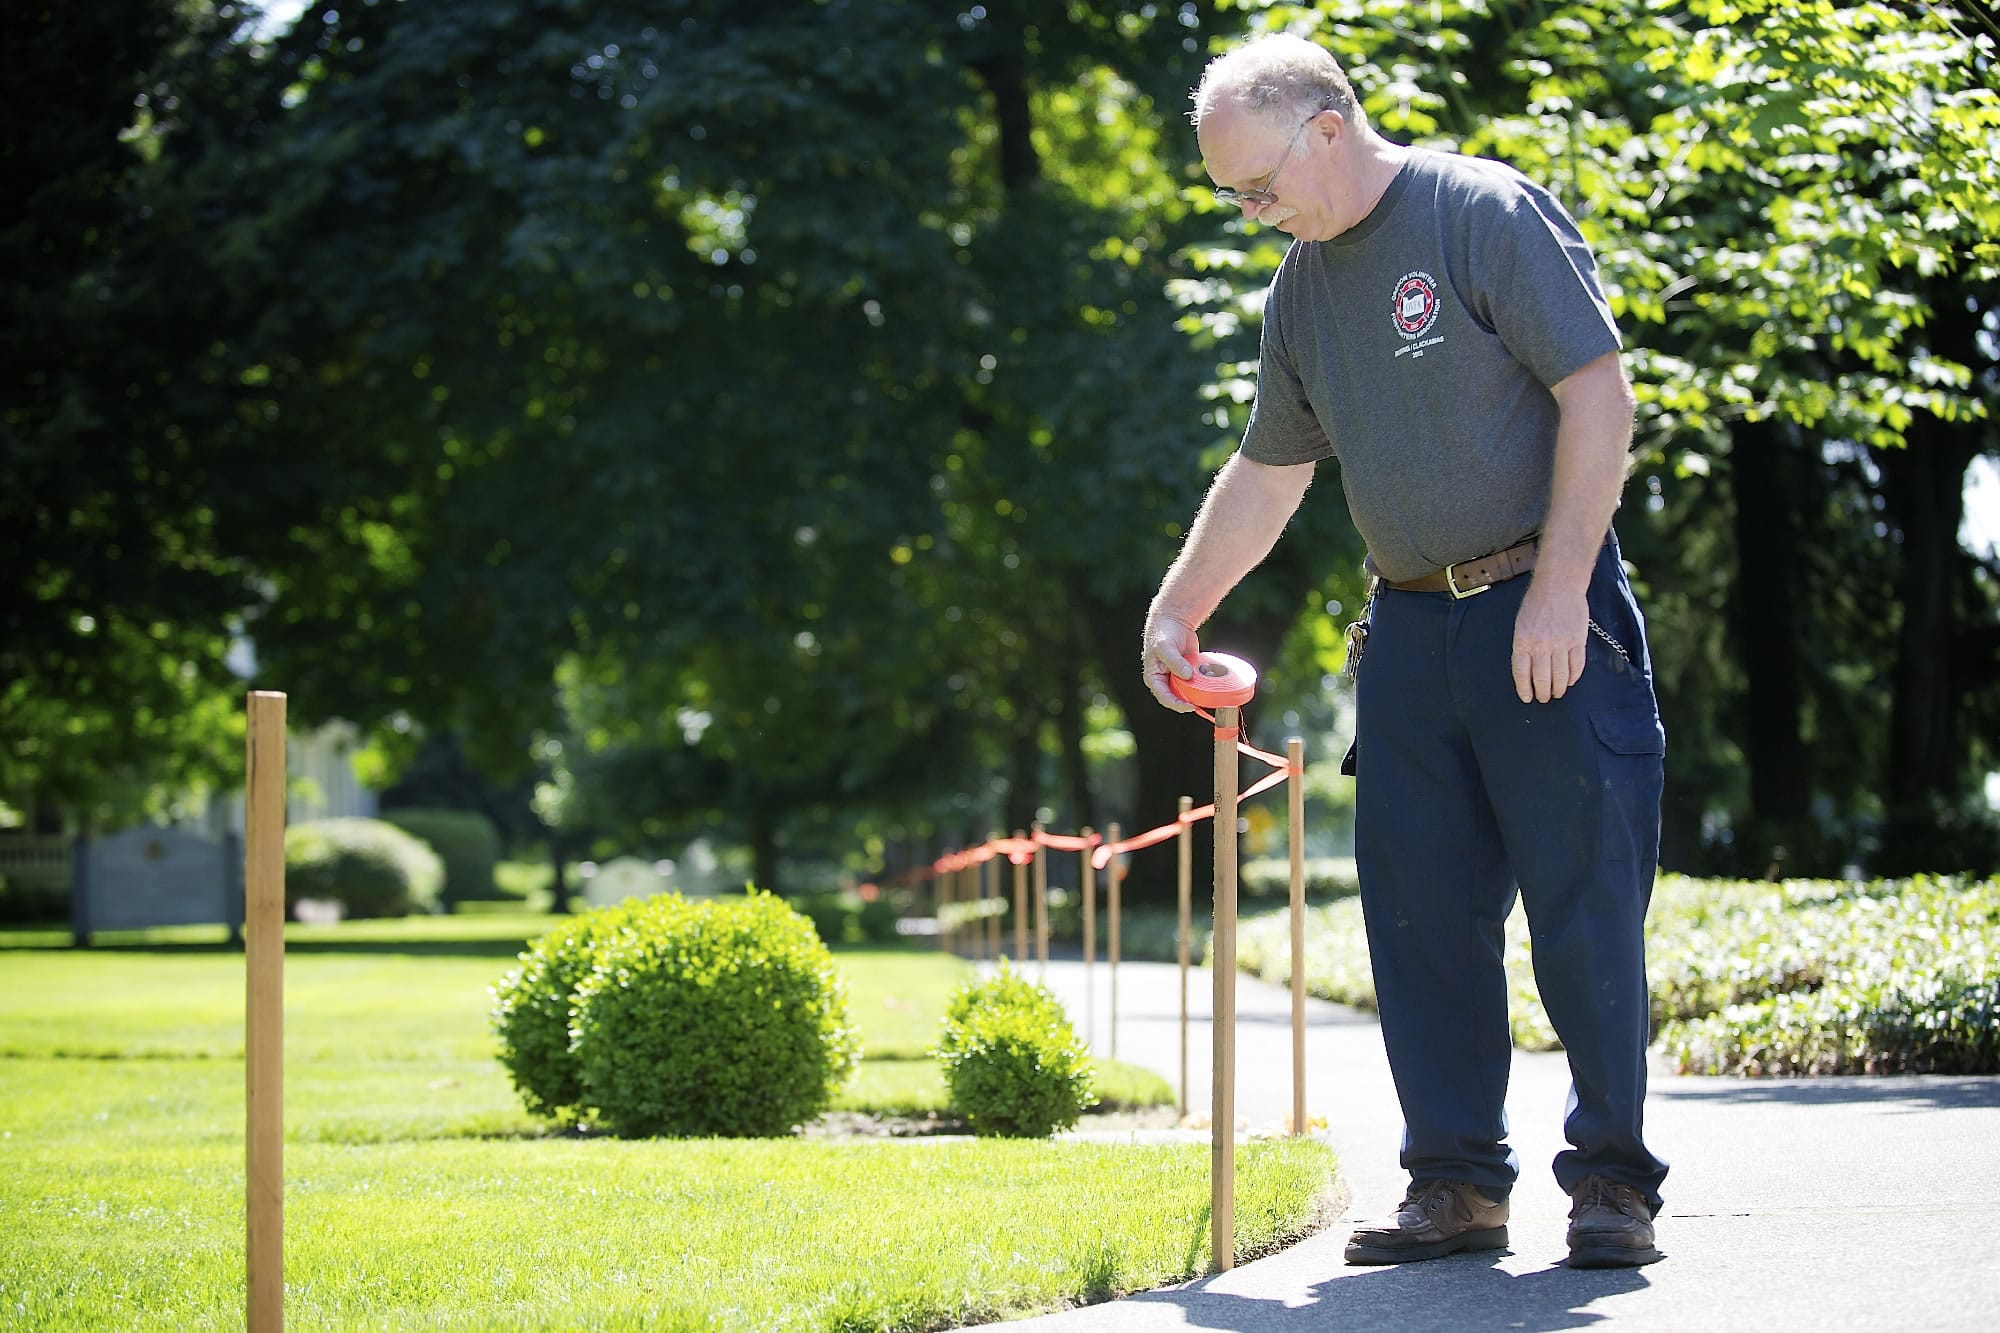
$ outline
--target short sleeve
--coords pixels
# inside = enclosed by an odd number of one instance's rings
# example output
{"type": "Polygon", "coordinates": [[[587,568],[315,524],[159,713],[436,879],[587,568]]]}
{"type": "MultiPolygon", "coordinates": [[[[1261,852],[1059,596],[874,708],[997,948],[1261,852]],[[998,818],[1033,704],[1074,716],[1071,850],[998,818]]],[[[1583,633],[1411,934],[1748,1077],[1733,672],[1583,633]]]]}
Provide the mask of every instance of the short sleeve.
{"type": "Polygon", "coordinates": [[[1545,385],[1552,388],[1584,365],[1623,346],[1616,325],[1598,280],[1596,263],[1577,226],[1553,195],[1522,178],[1516,196],[1492,220],[1485,243],[1472,248],[1493,327],[1512,355],[1545,385]]]}
{"type": "Polygon", "coordinates": [[[1256,463],[1278,466],[1308,464],[1333,455],[1334,449],[1315,412],[1287,341],[1285,319],[1290,255],[1267,290],[1260,340],[1260,352],[1256,396],[1240,447],[1241,455],[1256,463]]]}

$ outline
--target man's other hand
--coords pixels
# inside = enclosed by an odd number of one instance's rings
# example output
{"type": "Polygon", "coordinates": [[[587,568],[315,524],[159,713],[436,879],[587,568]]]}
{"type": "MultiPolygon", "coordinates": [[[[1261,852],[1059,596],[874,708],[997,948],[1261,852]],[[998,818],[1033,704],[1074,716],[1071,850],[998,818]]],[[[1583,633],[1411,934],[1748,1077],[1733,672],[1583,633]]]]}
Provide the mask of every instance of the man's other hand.
{"type": "Polygon", "coordinates": [[[1555,592],[1539,577],[1531,583],[1517,614],[1511,664],[1516,693],[1523,703],[1557,700],[1580,678],[1585,665],[1589,618],[1587,599],[1582,593],[1555,592]]]}

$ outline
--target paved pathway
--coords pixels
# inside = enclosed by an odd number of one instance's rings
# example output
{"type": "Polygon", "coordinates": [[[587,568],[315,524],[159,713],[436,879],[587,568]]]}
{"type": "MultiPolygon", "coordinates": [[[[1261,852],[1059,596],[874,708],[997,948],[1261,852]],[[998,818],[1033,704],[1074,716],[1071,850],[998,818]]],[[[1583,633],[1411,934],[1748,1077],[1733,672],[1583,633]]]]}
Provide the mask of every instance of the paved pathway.
{"type": "MultiPolygon", "coordinates": [[[[1567,1203],[1551,1177],[1569,1081],[1563,1055],[1516,1053],[1508,1110],[1524,1174],[1514,1193],[1510,1250],[1378,1269],[1344,1265],[1345,1220],[1281,1253],[1196,1282],[1009,1326],[1049,1333],[1098,1330],[1571,1329],[1611,1320],[1631,1329],[2000,1329],[2000,1077],[1858,1078],[1770,1081],[1678,1077],[1657,1067],[1648,1104],[1648,1141],[1673,1164],[1658,1225],[1663,1262],[1636,1270],[1570,1270],[1563,1264],[1567,1203]]],[[[1405,1179],[1396,1162],[1402,1125],[1373,1016],[1317,1000],[1308,1000],[1308,1115],[1324,1116],[1349,1200],[1342,1219],[1383,1216],[1400,1199],[1405,1179]]],[[[1239,981],[1238,1112],[1255,1127],[1283,1119],[1291,1103],[1289,992],[1244,978],[1239,981]]],[[[1166,964],[1121,964],[1118,1057],[1178,1079],[1178,969],[1166,964]]],[[[1190,1106],[1205,1112],[1209,1095],[1210,973],[1190,972],[1190,1106]]],[[[1084,1028],[1083,965],[1052,961],[1046,978],[1084,1028]]],[[[1095,966],[1095,1048],[1110,1053],[1109,968],[1095,966]]]]}

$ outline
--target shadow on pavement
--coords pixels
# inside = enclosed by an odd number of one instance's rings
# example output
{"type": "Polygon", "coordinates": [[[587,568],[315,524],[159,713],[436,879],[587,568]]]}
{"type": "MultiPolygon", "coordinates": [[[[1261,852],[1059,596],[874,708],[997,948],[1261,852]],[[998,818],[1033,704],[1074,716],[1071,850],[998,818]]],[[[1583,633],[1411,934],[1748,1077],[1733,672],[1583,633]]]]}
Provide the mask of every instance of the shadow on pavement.
{"type": "Polygon", "coordinates": [[[1655,1098],[1704,1103],[1748,1103],[1795,1106],[1902,1103],[1911,1111],[1965,1108],[2000,1108],[2000,1076],[1984,1075],[1829,1076],[1793,1079],[1747,1079],[1724,1076],[1690,1076],[1653,1081],[1651,1095],[1655,1098]]]}
{"type": "Polygon", "coordinates": [[[1574,1270],[1558,1265],[1520,1275],[1499,1267],[1500,1254],[1459,1255],[1425,1263],[1376,1268],[1344,1268],[1312,1288],[1314,1300],[1300,1306],[1207,1290],[1216,1278],[1192,1286],[1128,1298],[1133,1303],[1171,1304],[1180,1307],[1188,1327],[1258,1333],[1263,1330],[1356,1330],[1430,1328],[1461,1330],[1560,1330],[1590,1327],[1615,1313],[1581,1308],[1603,1298],[1641,1290],[1649,1285],[1642,1270],[1574,1270]]]}

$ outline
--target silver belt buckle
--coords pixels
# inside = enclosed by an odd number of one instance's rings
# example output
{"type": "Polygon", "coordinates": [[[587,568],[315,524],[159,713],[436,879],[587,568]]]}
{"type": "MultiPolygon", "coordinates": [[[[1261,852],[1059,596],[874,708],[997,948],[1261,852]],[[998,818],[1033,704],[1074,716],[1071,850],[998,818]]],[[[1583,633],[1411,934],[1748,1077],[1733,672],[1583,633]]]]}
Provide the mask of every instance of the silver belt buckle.
{"type": "Polygon", "coordinates": [[[1450,595],[1456,600],[1462,600],[1479,594],[1489,590],[1492,585],[1489,583],[1461,590],[1457,584],[1455,575],[1456,565],[1445,566],[1444,574],[1450,595]]]}

